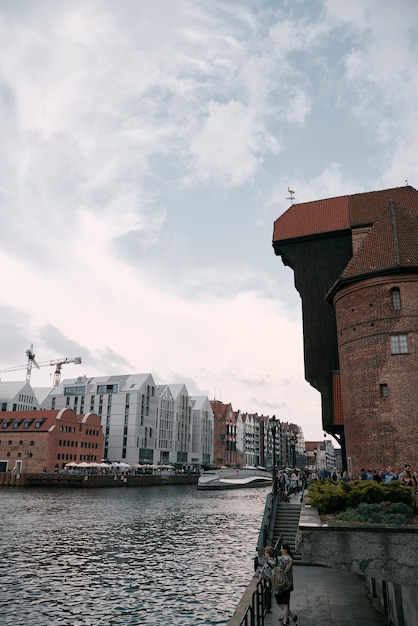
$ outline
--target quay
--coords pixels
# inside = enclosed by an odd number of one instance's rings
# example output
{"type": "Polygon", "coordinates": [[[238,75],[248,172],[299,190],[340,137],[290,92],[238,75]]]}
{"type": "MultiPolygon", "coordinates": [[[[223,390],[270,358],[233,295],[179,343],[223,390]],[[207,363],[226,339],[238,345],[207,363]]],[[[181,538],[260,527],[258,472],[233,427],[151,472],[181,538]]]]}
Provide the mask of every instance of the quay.
{"type": "Polygon", "coordinates": [[[197,485],[198,474],[176,473],[146,474],[87,474],[72,474],[68,473],[58,474],[31,473],[27,474],[19,474],[8,472],[6,473],[0,473],[0,487],[35,488],[43,487],[47,488],[99,488],[103,487],[110,488],[133,487],[161,486],[172,485],[197,485]]]}
{"type": "MultiPolygon", "coordinates": [[[[294,590],[291,594],[290,610],[298,616],[297,626],[378,626],[389,624],[386,618],[375,609],[362,578],[355,574],[339,571],[331,568],[296,564],[293,569],[294,573],[294,590]]],[[[258,576],[254,575],[232,618],[227,626],[251,626],[258,623],[250,620],[242,621],[243,612],[249,603],[259,581],[258,576]]],[[[280,626],[279,619],[282,613],[274,599],[272,605],[272,612],[265,614],[260,624],[264,626],[280,626]]],[[[294,624],[292,619],[289,624],[294,624]]]]}
{"type": "MultiPolygon", "coordinates": [[[[300,503],[300,496],[295,494],[290,497],[290,503],[278,502],[278,498],[268,494],[257,547],[258,558],[262,561],[265,545],[272,545],[277,549],[283,541],[290,544],[294,557],[293,570],[295,590],[291,593],[290,610],[298,615],[298,626],[375,626],[379,625],[414,626],[418,625],[418,596],[417,589],[418,567],[418,527],[327,526],[322,524],[317,510],[304,502],[300,503]],[[299,508],[298,519],[293,521],[299,508]]],[[[227,626],[280,626],[281,611],[273,597],[271,614],[266,612],[262,583],[255,572],[227,626]]]]}

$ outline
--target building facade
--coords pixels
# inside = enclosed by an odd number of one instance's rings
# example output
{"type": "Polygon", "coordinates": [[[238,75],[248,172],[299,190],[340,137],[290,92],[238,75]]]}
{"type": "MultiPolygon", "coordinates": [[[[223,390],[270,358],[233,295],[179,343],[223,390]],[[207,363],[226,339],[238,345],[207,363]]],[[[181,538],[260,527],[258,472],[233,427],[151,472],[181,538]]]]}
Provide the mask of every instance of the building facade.
{"type": "Polygon", "coordinates": [[[42,409],[72,408],[76,413],[86,408],[97,413],[100,419],[104,434],[104,459],[124,462],[131,465],[144,464],[167,464],[198,467],[206,459],[212,460],[210,447],[213,441],[213,417],[208,399],[197,397],[193,400],[184,384],[157,385],[149,372],[145,374],[92,377],[83,376],[73,379],[66,379],[57,387],[52,389],[41,405],[42,409]],[[208,435],[208,442],[202,441],[208,435]]]}
{"type": "Polygon", "coordinates": [[[46,411],[21,411],[1,412],[0,417],[0,471],[13,471],[17,473],[52,473],[60,471],[70,462],[101,462],[103,455],[104,437],[99,418],[95,413],[89,413],[82,415],[77,415],[72,408],[46,411]]]}
{"type": "Polygon", "coordinates": [[[292,205],[274,224],[273,245],[275,253],[294,270],[296,287],[302,297],[305,369],[305,377],[321,394],[323,428],[341,443],[344,467],[357,477],[361,468],[366,466],[377,470],[388,465],[397,467],[415,457],[416,440],[410,437],[415,428],[415,408],[418,402],[418,388],[415,383],[418,373],[417,343],[418,319],[416,314],[418,303],[418,192],[410,186],[292,205]]]}

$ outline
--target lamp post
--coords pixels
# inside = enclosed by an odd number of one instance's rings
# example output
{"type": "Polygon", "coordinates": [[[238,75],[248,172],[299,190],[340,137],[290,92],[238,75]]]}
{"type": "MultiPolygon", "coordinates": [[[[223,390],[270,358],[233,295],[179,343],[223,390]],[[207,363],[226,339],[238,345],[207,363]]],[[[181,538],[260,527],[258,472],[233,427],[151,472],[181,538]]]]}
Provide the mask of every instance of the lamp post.
{"type": "Polygon", "coordinates": [[[272,434],[273,444],[273,451],[272,449],[273,457],[273,467],[272,471],[273,475],[272,490],[273,496],[277,495],[277,482],[276,459],[276,433],[278,420],[274,414],[270,420],[270,426],[272,434]]]}

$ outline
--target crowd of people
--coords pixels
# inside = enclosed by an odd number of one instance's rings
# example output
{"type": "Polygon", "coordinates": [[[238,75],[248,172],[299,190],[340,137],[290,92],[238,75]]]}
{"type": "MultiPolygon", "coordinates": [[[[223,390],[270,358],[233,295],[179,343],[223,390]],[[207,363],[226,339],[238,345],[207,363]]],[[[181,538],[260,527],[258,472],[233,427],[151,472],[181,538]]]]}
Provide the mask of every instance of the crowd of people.
{"type": "MultiPolygon", "coordinates": [[[[277,471],[277,489],[282,501],[289,502],[291,494],[300,494],[302,500],[304,490],[313,481],[323,481],[327,480],[349,482],[353,480],[372,480],[388,484],[395,480],[401,481],[405,486],[413,489],[417,493],[418,477],[418,472],[412,470],[409,463],[405,463],[402,471],[398,472],[390,465],[377,471],[361,469],[359,477],[354,478],[345,471],[339,472],[335,470],[329,471],[326,467],[319,470],[301,470],[297,468],[277,471]]],[[[260,578],[265,582],[263,586],[266,610],[267,614],[271,612],[273,597],[283,613],[278,623],[286,625],[292,620],[296,623],[299,617],[290,610],[290,595],[293,590],[293,557],[288,544],[282,543],[280,547],[280,554],[276,555],[273,546],[267,546],[264,551],[264,556],[260,561],[256,558],[256,569],[260,578]],[[285,588],[278,590],[274,586],[274,572],[275,568],[281,569],[285,576],[285,588]]]]}
{"type": "Polygon", "coordinates": [[[312,481],[324,481],[329,480],[334,481],[351,482],[354,480],[373,480],[380,483],[388,484],[395,480],[400,482],[414,491],[418,507],[418,470],[412,470],[409,463],[405,463],[402,471],[398,471],[390,465],[375,471],[371,469],[366,470],[362,468],[358,477],[355,477],[346,471],[328,470],[327,468],[317,469],[308,469],[302,470],[298,468],[287,468],[284,470],[278,470],[277,475],[277,492],[281,501],[286,502],[290,502],[290,496],[294,494],[300,494],[300,501],[302,502],[305,489],[310,485],[312,481]]]}
{"type": "Polygon", "coordinates": [[[350,482],[354,480],[372,480],[388,484],[394,480],[402,481],[405,486],[410,487],[416,492],[418,488],[418,470],[413,471],[409,463],[405,463],[403,470],[398,472],[390,465],[379,470],[371,469],[366,470],[362,468],[358,477],[354,477],[344,470],[340,472],[335,469],[330,471],[326,468],[310,470],[301,470],[297,468],[282,470],[278,470],[277,476],[278,484],[278,490],[283,501],[288,501],[291,494],[299,493],[303,493],[304,489],[313,481],[329,480],[336,481],[350,482]]]}

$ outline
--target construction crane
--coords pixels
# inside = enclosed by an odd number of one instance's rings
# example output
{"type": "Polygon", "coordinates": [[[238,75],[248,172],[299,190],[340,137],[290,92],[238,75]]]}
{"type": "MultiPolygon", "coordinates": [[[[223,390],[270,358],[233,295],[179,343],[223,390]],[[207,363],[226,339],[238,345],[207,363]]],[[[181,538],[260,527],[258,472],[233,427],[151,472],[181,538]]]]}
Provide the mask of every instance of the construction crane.
{"type": "Polygon", "coordinates": [[[69,358],[65,357],[53,360],[45,361],[38,363],[35,359],[35,355],[33,351],[33,343],[30,348],[26,351],[26,355],[28,358],[27,364],[19,366],[4,369],[0,369],[0,373],[22,370],[26,369],[26,381],[30,383],[32,368],[34,366],[38,369],[44,366],[55,366],[55,369],[53,382],[53,386],[56,387],[60,384],[62,364],[63,365],[68,363],[81,364],[82,360],[80,357],[69,358]]]}

